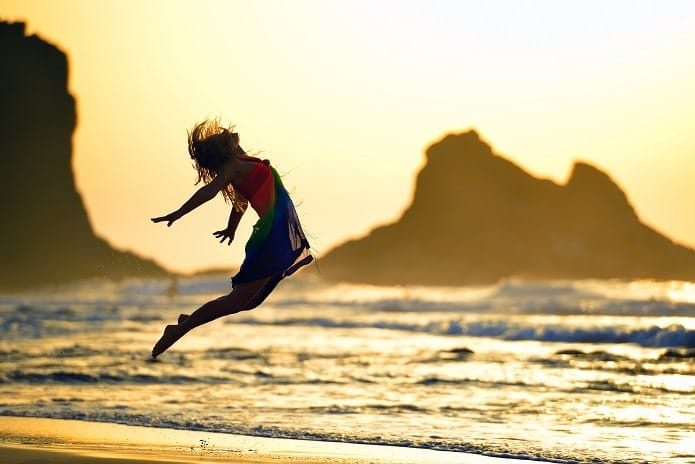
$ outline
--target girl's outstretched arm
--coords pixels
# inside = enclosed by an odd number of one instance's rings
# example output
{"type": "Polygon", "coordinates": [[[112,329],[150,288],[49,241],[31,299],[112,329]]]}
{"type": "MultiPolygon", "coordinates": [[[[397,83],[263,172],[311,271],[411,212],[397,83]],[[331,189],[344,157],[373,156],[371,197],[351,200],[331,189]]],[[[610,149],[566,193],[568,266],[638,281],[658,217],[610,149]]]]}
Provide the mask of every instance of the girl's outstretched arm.
{"type": "Polygon", "coordinates": [[[213,233],[215,237],[220,239],[220,243],[224,243],[227,239],[229,246],[232,243],[236,230],[243,215],[247,208],[248,203],[246,201],[239,203],[239,207],[232,206],[228,222],[226,229],[220,230],[213,233]]]}
{"type": "Polygon", "coordinates": [[[229,181],[229,176],[224,174],[224,172],[215,177],[211,182],[198,189],[179,209],[164,216],[152,218],[150,219],[155,223],[166,221],[168,226],[171,226],[175,221],[204,203],[214,198],[217,193],[225,187],[229,181]]]}

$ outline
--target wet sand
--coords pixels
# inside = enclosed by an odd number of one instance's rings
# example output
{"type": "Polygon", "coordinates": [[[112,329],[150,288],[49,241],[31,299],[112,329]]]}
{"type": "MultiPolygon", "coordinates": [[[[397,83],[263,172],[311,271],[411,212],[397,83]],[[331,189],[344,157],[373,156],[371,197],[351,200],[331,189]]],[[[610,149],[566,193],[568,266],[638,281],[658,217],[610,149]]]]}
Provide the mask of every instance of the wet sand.
{"type": "Polygon", "coordinates": [[[309,464],[320,463],[343,464],[444,464],[448,463],[467,464],[512,464],[522,462],[516,459],[481,456],[473,454],[401,447],[291,439],[254,437],[228,434],[122,425],[118,424],[54,419],[7,417],[0,417],[0,456],[4,464],[65,463],[85,464],[89,463],[108,464],[220,462],[237,464],[248,463],[286,463],[309,464]]]}

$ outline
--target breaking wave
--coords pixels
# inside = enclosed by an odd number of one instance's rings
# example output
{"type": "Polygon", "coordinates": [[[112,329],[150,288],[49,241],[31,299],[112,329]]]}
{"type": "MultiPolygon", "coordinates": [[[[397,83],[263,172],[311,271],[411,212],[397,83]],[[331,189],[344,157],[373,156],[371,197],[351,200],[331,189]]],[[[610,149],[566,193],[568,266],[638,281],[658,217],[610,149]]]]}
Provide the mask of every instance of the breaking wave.
{"type": "Polygon", "coordinates": [[[386,321],[373,321],[365,322],[350,320],[337,320],[326,318],[284,318],[273,320],[266,320],[250,317],[228,321],[232,323],[243,324],[293,326],[308,326],[325,328],[358,329],[373,329],[394,330],[452,336],[487,337],[513,341],[532,340],[550,342],[583,343],[631,343],[646,347],[680,347],[691,348],[695,347],[695,330],[690,330],[679,324],[675,324],[665,327],[652,326],[643,328],[600,327],[588,328],[575,328],[564,326],[550,326],[524,325],[499,320],[491,321],[465,322],[456,319],[418,324],[386,321]]]}

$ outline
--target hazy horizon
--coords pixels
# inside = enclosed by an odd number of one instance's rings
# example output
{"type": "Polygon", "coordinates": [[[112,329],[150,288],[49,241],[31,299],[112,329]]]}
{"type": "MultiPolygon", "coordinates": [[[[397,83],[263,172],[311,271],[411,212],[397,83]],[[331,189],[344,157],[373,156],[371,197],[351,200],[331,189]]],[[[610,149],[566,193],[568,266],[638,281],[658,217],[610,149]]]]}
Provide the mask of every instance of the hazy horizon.
{"type": "Polygon", "coordinates": [[[677,2],[556,4],[551,2],[430,3],[422,2],[393,3],[341,2],[99,2],[1,1],[0,20],[27,22],[27,34],[36,34],[67,53],[70,67],[69,88],[77,102],[78,126],[73,137],[73,171],[95,232],[117,247],[146,256],[177,272],[239,264],[254,215],[248,213],[231,248],[220,246],[211,234],[226,222],[227,208],[220,198],[168,229],[151,225],[148,218],[175,210],[194,190],[195,175],[186,152],[186,130],[202,118],[216,116],[237,125],[243,147],[272,159],[290,189],[309,237],[319,254],[378,225],[396,219],[410,202],[416,174],[424,161],[423,149],[446,134],[474,128],[501,155],[511,159],[532,174],[564,184],[575,161],[582,160],[607,171],[627,195],[642,221],[681,245],[695,247],[695,219],[690,210],[695,198],[695,138],[692,123],[695,119],[695,64],[691,59],[695,39],[695,3],[677,2]]]}

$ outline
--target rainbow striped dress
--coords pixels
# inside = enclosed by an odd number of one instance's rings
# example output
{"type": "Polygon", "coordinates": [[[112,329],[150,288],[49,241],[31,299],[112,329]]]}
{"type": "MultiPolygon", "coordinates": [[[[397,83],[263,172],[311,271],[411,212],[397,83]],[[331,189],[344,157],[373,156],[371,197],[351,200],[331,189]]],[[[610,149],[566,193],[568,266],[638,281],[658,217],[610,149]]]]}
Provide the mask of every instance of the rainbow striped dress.
{"type": "Polygon", "coordinates": [[[232,279],[232,285],[272,277],[270,288],[262,295],[261,302],[281,279],[292,274],[301,267],[310,263],[314,259],[310,253],[310,246],[304,234],[293,203],[278,174],[268,161],[250,157],[249,159],[257,162],[255,167],[236,188],[239,193],[245,197],[259,216],[252,233],[245,247],[245,258],[238,273],[232,279]]]}

